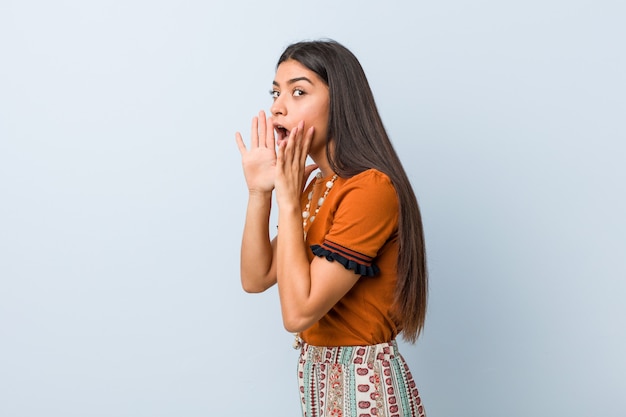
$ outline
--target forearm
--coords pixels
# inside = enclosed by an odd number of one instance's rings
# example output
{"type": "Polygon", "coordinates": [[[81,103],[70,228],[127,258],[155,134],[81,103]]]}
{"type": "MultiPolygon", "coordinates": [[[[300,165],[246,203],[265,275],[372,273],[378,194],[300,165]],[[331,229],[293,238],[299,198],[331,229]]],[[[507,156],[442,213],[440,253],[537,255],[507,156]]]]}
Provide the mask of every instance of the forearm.
{"type": "Polygon", "coordinates": [[[276,283],[276,273],[273,264],[273,249],[269,234],[269,219],[271,207],[271,192],[266,193],[251,193],[249,197],[241,247],[240,270],[242,286],[246,292],[261,292],[276,283]]]}
{"type": "Polygon", "coordinates": [[[311,279],[310,264],[306,252],[306,245],[303,237],[302,222],[300,207],[295,205],[288,208],[281,207],[279,214],[279,236],[276,255],[277,261],[277,279],[283,319],[285,326],[288,330],[297,331],[303,322],[308,320],[308,309],[311,290],[311,279]]]}

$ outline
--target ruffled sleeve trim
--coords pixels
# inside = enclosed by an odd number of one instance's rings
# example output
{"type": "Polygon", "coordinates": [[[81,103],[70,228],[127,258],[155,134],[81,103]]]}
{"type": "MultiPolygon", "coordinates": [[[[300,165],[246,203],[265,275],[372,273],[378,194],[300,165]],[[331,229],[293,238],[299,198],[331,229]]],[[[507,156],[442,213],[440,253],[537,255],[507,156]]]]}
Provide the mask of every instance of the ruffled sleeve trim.
{"type": "Polygon", "coordinates": [[[380,271],[377,265],[371,263],[371,258],[368,257],[361,254],[356,254],[359,256],[354,256],[354,253],[345,248],[331,242],[326,241],[321,245],[312,245],[311,248],[313,254],[319,257],[324,257],[329,261],[337,261],[347,269],[349,270],[353,270],[356,274],[364,276],[374,276],[378,275],[380,271]]]}

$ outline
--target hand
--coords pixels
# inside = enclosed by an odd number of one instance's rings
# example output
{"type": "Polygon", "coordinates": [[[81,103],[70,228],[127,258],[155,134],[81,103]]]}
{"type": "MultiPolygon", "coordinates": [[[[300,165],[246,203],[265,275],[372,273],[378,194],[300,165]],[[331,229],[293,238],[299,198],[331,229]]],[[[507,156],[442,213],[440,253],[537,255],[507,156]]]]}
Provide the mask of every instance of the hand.
{"type": "Polygon", "coordinates": [[[276,177],[275,181],[277,202],[279,206],[289,204],[293,204],[299,207],[300,203],[300,197],[305,185],[305,182],[313,170],[318,166],[314,164],[306,166],[306,161],[314,133],[314,127],[309,128],[304,134],[304,122],[300,122],[297,127],[292,130],[288,138],[278,146],[276,169],[276,177]]]}
{"type": "Polygon", "coordinates": [[[257,192],[264,193],[271,192],[274,188],[277,155],[276,157],[275,140],[273,126],[266,117],[265,112],[261,110],[257,116],[252,119],[250,149],[248,150],[245,145],[241,134],[236,131],[236,141],[242,157],[242,164],[245,177],[249,192],[257,192]]]}

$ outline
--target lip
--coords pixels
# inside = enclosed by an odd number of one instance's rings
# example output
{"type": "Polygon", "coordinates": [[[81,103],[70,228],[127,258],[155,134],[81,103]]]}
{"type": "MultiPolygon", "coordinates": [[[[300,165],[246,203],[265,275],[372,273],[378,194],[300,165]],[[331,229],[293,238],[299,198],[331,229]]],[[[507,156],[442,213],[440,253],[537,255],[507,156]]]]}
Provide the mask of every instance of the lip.
{"type": "Polygon", "coordinates": [[[289,136],[290,132],[287,128],[280,124],[275,124],[274,127],[274,132],[275,130],[277,136],[277,140],[280,141],[286,140],[289,136]]]}

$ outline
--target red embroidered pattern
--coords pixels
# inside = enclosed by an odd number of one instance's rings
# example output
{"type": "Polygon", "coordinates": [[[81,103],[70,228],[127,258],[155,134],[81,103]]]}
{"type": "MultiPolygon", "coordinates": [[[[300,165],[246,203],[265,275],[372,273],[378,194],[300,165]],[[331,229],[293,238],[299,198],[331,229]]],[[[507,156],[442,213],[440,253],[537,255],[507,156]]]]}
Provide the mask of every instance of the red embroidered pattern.
{"type": "Polygon", "coordinates": [[[304,417],[339,417],[356,415],[360,417],[425,417],[425,413],[418,390],[406,363],[397,350],[397,345],[393,342],[369,346],[329,347],[317,347],[306,344],[302,347],[298,370],[299,385],[304,417]]]}

